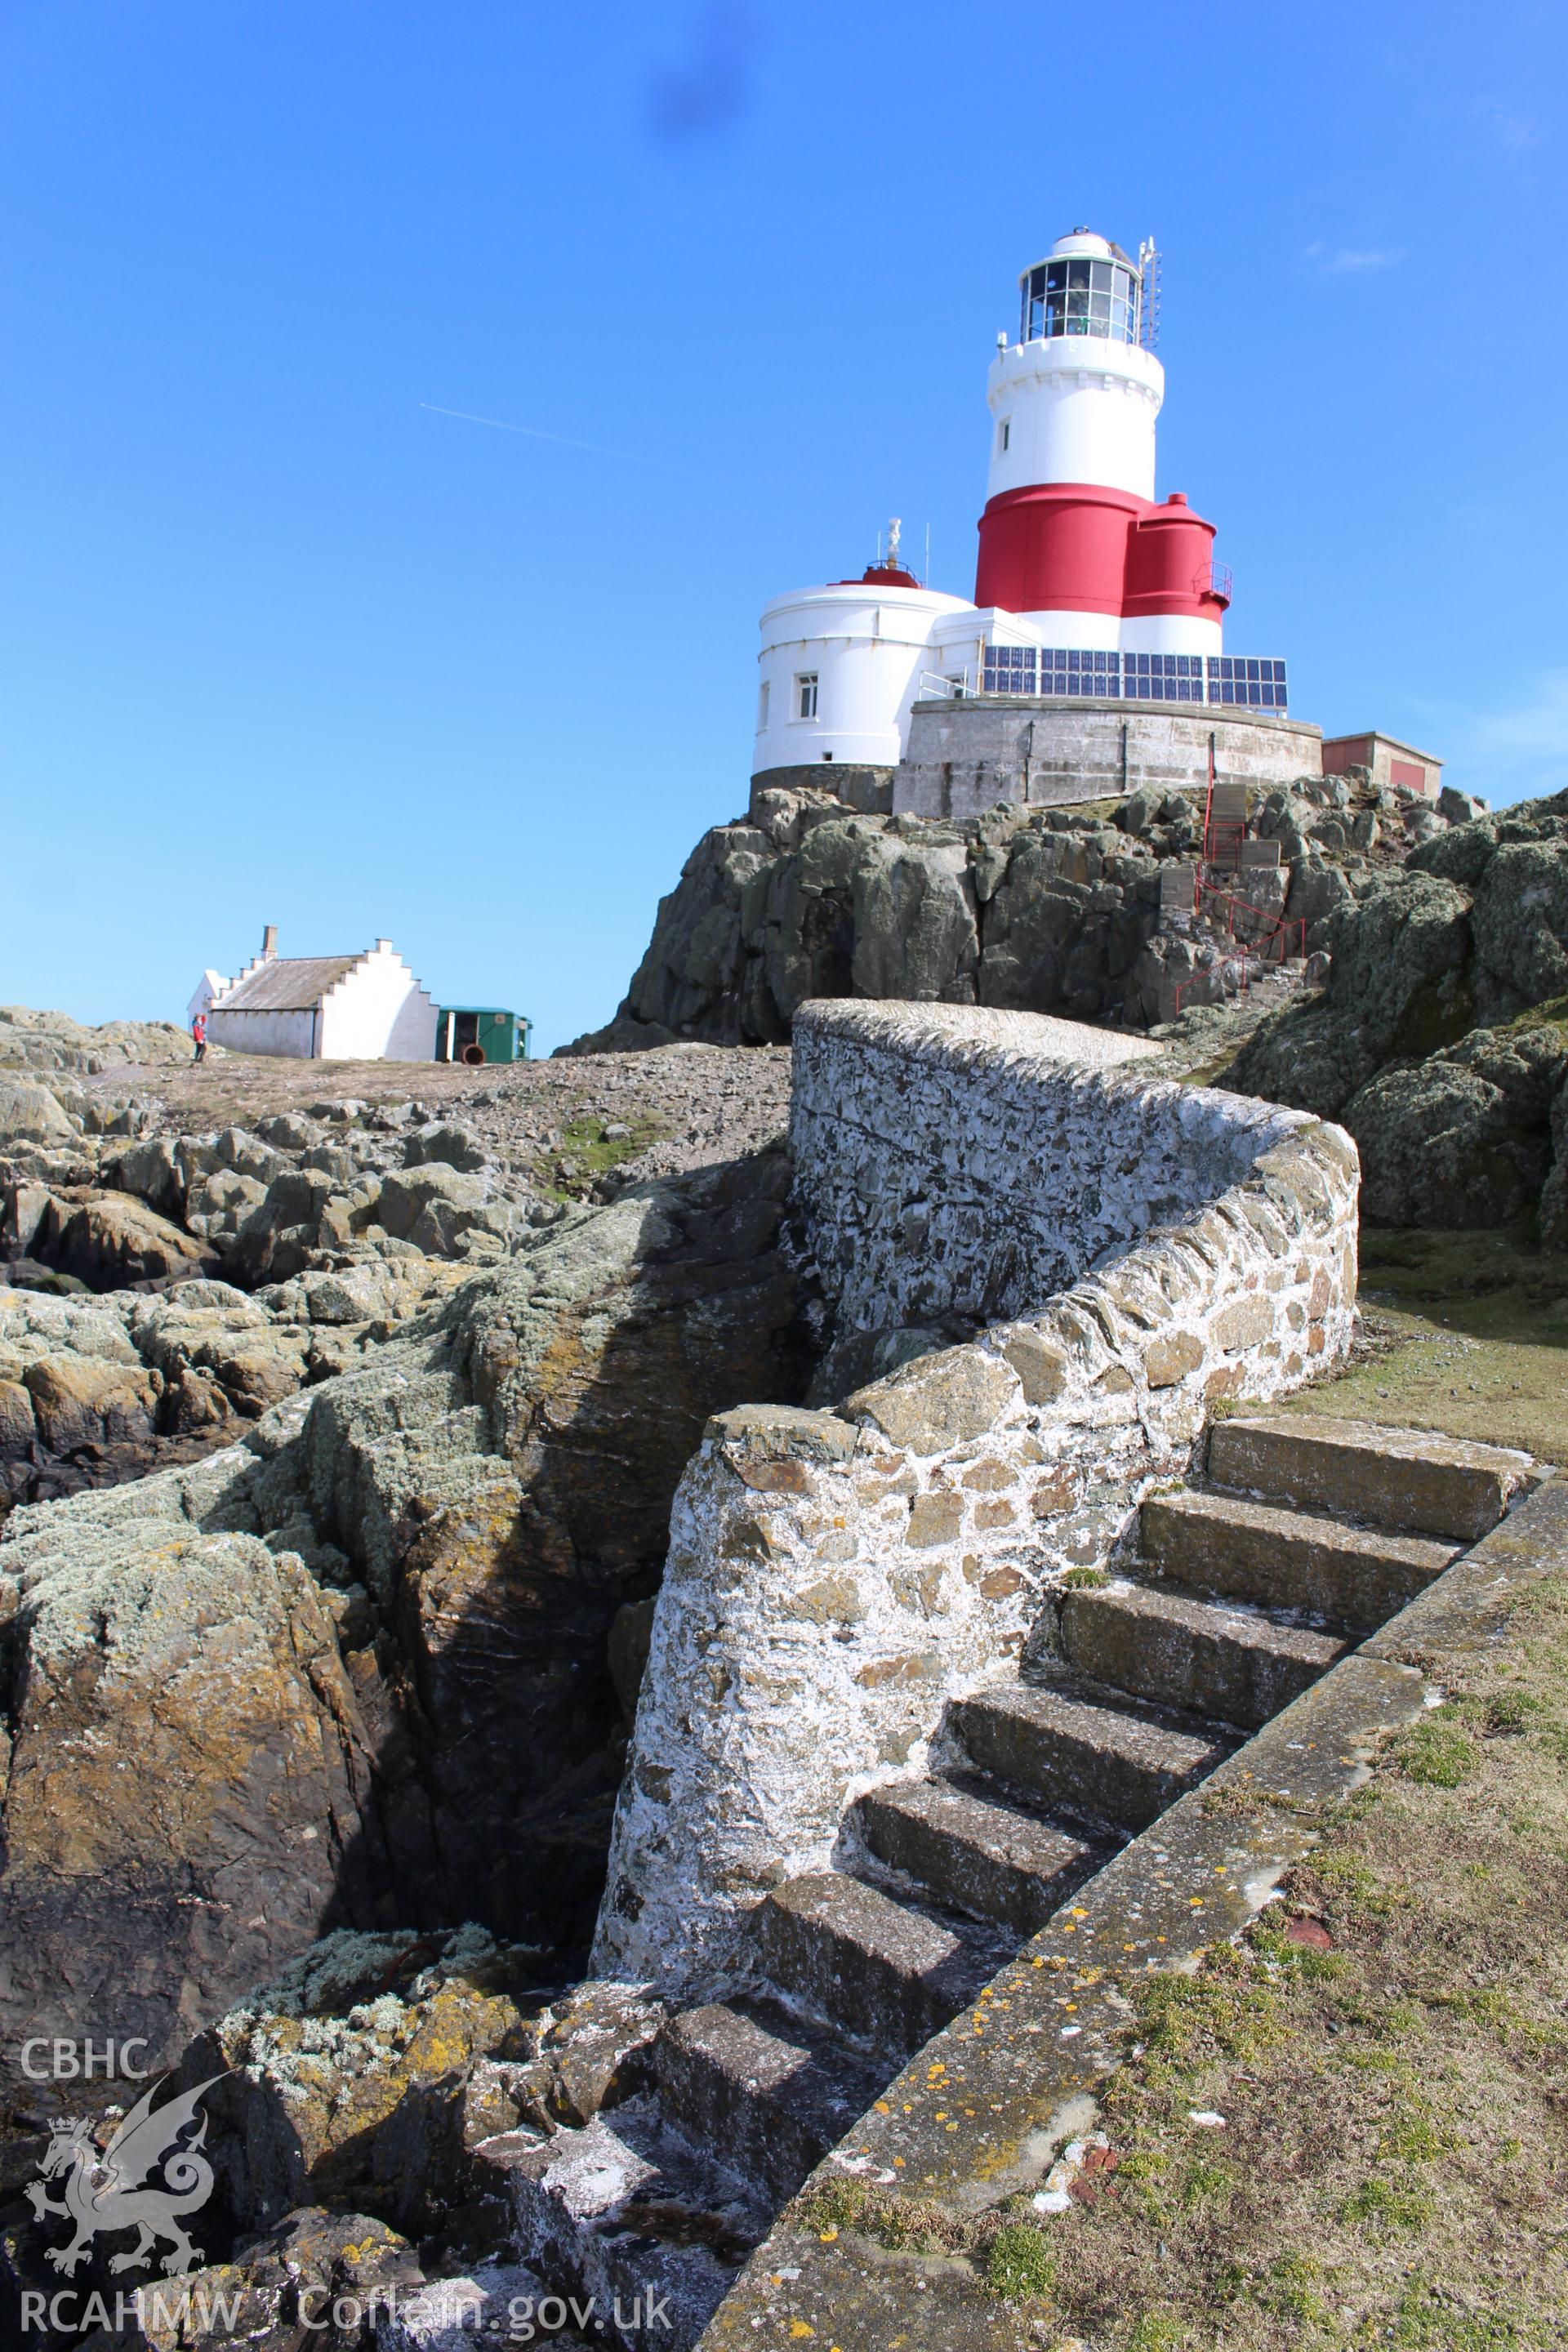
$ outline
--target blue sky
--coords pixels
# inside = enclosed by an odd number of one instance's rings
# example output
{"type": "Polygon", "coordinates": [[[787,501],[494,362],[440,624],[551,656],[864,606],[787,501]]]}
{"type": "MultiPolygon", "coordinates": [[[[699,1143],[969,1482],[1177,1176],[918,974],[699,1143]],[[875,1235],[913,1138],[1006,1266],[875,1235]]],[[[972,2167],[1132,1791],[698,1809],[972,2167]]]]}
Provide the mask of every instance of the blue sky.
{"type": "Polygon", "coordinates": [[[1289,657],[1294,712],[1335,731],[1374,724],[1447,757],[1452,777],[1501,802],[1568,784],[1568,597],[1564,597],[1564,14],[1548,6],[1125,6],[1111,15],[800,0],[651,9],[589,0],[1,0],[0,730],[6,872],[0,996],[95,1018],[181,1014],[202,965],[236,969],[275,920],[285,953],[333,952],[389,934],[438,998],[517,1005],[544,1050],[612,1013],[687,852],[746,800],[758,610],[770,594],[860,566],[893,511],[938,585],[969,594],[987,446],[984,374],[1021,268],[1076,221],[1165,251],[1160,479],[1212,517],[1237,581],[1229,646],[1289,657]]]}

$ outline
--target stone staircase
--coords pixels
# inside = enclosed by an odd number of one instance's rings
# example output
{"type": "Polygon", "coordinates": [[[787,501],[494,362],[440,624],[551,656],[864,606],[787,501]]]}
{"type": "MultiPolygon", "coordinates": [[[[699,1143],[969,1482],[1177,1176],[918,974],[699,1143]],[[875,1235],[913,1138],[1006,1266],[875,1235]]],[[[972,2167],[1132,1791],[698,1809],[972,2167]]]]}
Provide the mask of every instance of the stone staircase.
{"type": "Polygon", "coordinates": [[[598,2295],[602,2314],[652,2290],[668,2301],[657,2326],[622,2325],[628,2345],[690,2346],[774,2213],[910,2056],[955,2015],[1092,1873],[1497,1522],[1519,1480],[1519,1456],[1413,1433],[1283,1413],[1219,1422],[1211,1432],[1205,1484],[1149,1496],[1141,1512],[1137,1556],[1122,1573],[1086,1579],[1057,1595],[1054,1653],[1014,1679],[949,1706],[928,1777],[884,1785],[860,1799],[843,1826],[839,1867],[787,1879],[752,1915],[752,1968],[744,1989],[673,2017],[645,2053],[641,2088],[583,2128],[524,2148],[493,2147],[505,2170],[521,2257],[569,2293],[598,2295]]]}

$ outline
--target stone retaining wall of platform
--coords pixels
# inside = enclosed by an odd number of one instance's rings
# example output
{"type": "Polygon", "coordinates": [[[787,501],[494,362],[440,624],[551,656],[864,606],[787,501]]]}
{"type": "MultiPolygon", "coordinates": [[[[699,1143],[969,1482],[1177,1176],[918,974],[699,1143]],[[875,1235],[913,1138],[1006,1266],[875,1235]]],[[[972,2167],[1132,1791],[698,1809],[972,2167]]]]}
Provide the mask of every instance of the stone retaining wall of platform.
{"type": "Polygon", "coordinates": [[[1034,1017],[915,1005],[810,1006],[797,1021],[796,1185],[807,1236],[840,1318],[902,1323],[947,1305],[979,1302],[996,1318],[970,1343],[933,1349],[825,1412],[752,1405],[715,1417],[681,1481],[598,1927],[594,1968],[689,1996],[743,1967],[746,1915],[773,1885],[831,1863],[846,1811],[867,1788],[921,1768],[947,1702],[1004,1675],[1050,1620],[1047,1597],[1071,1570],[1101,1567],[1121,1545],[1152,1484],[1184,1475],[1217,1402],[1279,1396],[1344,1355],[1353,1323],[1358,1160],[1343,1131],[1300,1114],[1066,1058],[1108,1052],[1108,1034],[1034,1017]],[[916,1187],[926,1223],[917,1244],[908,1224],[916,1187]]]}
{"type": "Polygon", "coordinates": [[[1126,796],[1139,789],[1202,791],[1213,772],[1265,789],[1321,775],[1321,730],[1278,714],[1152,705],[1097,698],[986,697],[916,703],[904,757],[893,774],[890,800],[894,814],[963,817],[1008,800],[1033,807],[1126,796]]]}

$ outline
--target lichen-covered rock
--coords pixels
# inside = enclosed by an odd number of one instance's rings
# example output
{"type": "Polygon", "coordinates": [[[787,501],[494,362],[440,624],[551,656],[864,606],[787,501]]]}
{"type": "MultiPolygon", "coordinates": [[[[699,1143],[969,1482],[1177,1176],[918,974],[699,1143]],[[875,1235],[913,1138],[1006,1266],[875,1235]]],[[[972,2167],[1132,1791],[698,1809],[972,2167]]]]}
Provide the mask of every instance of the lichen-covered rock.
{"type": "Polygon", "coordinates": [[[166,1022],[120,1021],[93,1025],[82,1024],[60,1012],[12,1005],[0,1007],[0,1062],[30,1069],[91,1072],[126,1063],[189,1062],[194,1052],[190,1036],[183,1028],[166,1022]]]}
{"type": "Polygon", "coordinates": [[[504,1206],[491,1198],[492,1186],[485,1174],[455,1167],[439,1159],[385,1177],[376,1203],[379,1222],[388,1233],[426,1253],[446,1256],[455,1255],[461,1237],[476,1229],[500,1234],[510,1230],[512,1219],[504,1206]]]}
{"type": "Polygon", "coordinates": [[[50,1453],[64,1456],[89,1446],[146,1443],[152,1438],[163,1388],[158,1374],[89,1357],[67,1355],[46,1357],[28,1364],[24,1375],[39,1438],[50,1453]]]}
{"type": "Polygon", "coordinates": [[[542,1955],[524,1948],[500,1946],[481,1928],[440,1932],[337,1933],[304,1954],[196,2037],[181,2059],[175,2081],[183,2085],[223,2076],[208,2097],[208,2152],[236,2217],[246,2228],[268,2228],[294,2206],[320,2202],[354,2204],[405,2225],[428,2228],[439,2205],[461,2185],[435,2162],[430,2105],[417,2095],[440,2084],[453,2090],[481,2056],[523,2063],[538,2054],[551,1991],[542,1955]],[[408,2176],[384,2158],[393,2147],[404,2157],[408,2176]],[[378,2137],[391,2126],[386,2151],[377,2163],[378,2137]]]}
{"type": "Polygon", "coordinates": [[[89,1198],[72,1213],[51,1253],[51,1261],[101,1292],[142,1281],[163,1280],[201,1273],[213,1266],[212,1255],[203,1244],[131,1194],[106,1192],[89,1198]]]}
{"type": "Polygon", "coordinates": [[[131,1145],[127,1150],[106,1156],[100,1164],[104,1182],[117,1190],[136,1196],[165,1218],[179,1221],[184,1209],[185,1181],[174,1147],[165,1137],[153,1137],[131,1145]]]}
{"type": "Polygon", "coordinates": [[[0,1948],[19,2026],[41,2032],[89,2002],[95,2029],[165,2038],[174,2019],[199,2021],[332,1924],[398,1916],[449,1925],[474,1916],[510,1939],[585,1945],[598,1895],[626,1731],[607,1659],[610,1627],[624,1601],[647,1600],[662,1574],[671,1495],[710,1414],[738,1398],[803,1392],[812,1359],[777,1238],[789,1162],[779,1150],[647,1187],[530,1234],[515,1257],[440,1297],[343,1373],[291,1394],[322,1342],[355,1327],[308,1319],[341,1308],[323,1270],[253,1299],[218,1282],[87,1306],[0,1291],[0,1383],[8,1380],[7,1445],[36,1447],[41,1417],[98,1416],[145,1394],[165,1415],[206,1402],[220,1437],[227,1412],[245,1440],[194,1467],[11,1514],[0,1543],[0,1593],[15,1602],[14,1738],[0,1948]],[[100,1955],[86,1987],[64,1958],[78,1943],[100,1955]]]}
{"type": "MultiPolygon", "coordinates": [[[[677,889],[660,903],[652,940],[613,1024],[567,1049],[581,1053],[661,1045],[679,1036],[724,1043],[780,1041],[807,999],[847,995],[971,1003],[1146,1024],[1169,1019],[1175,1008],[1151,949],[1171,936],[1161,927],[1161,861],[1193,861],[1202,844],[1202,809],[1186,794],[1136,792],[1123,803],[1044,809],[1004,803],[962,819],[862,814],[821,793],[769,787],[754,791],[751,821],[713,828],[689,858],[677,889]]],[[[1369,786],[1355,807],[1344,780],[1324,777],[1255,800],[1255,830],[1280,843],[1281,865],[1237,877],[1234,896],[1258,910],[1238,936],[1266,929],[1279,915],[1303,927],[1307,952],[1326,949],[1333,924],[1381,869],[1397,869],[1410,845],[1405,826],[1381,819],[1369,786]]],[[[1183,1004],[1214,1001],[1207,979],[1184,992],[1183,1004]]]]}
{"type": "Polygon", "coordinates": [[[458,1121],[437,1121],[413,1130],[405,1139],[403,1154],[405,1167],[410,1168],[431,1163],[444,1163],[460,1171],[480,1171],[489,1163],[490,1156],[483,1141],[472,1129],[458,1121]]]}
{"type": "Polygon", "coordinates": [[[1552,1104],[1568,1073],[1568,1047],[1553,1032],[1527,1030],[1518,1036],[1478,1029],[1458,1045],[1419,1063],[1387,1069],[1352,1097],[1342,1115],[1363,1154],[1364,1210],[1376,1223],[1462,1228],[1508,1222],[1528,1213],[1542,1192],[1552,1156],[1552,1104]]]}
{"type": "Polygon", "coordinates": [[[49,1088],[35,1081],[0,1072],[0,1140],[7,1144],[24,1139],[42,1143],[68,1142],[75,1134],[69,1119],[49,1088]]]}
{"type": "MultiPolygon", "coordinates": [[[[230,2259],[174,2277],[153,2277],[135,2296],[111,2290],[103,2299],[108,2312],[124,2316],[90,2343],[125,2352],[237,2352],[237,2348],[311,2345],[322,2352],[364,2352],[371,2344],[416,2347],[422,2352],[463,2352],[474,2336],[455,2331],[448,2340],[395,2333],[400,2314],[416,2315],[442,2308],[422,2269],[415,2247],[367,2212],[311,2207],[291,2211],[274,2228],[240,2242],[230,2259]]],[[[462,2301],[448,2289],[448,2309],[466,2313],[468,2331],[488,2315],[494,2336],[507,2306],[493,2290],[516,2281],[537,2300],[539,2286],[525,2271],[500,2275],[492,2270],[477,2273],[462,2301]]],[[[55,2273],[41,2270],[38,2280],[49,2292],[56,2284],[55,2273]]]]}
{"type": "Polygon", "coordinates": [[[1559,1001],[1568,990],[1568,793],[1489,816],[1471,816],[1433,835],[1413,850],[1406,871],[1381,877],[1333,918],[1329,988],[1321,1004],[1284,1012],[1260,1028],[1225,1073],[1225,1083],[1346,1121],[1363,1150],[1367,1214],[1393,1223],[1481,1225],[1526,1214],[1540,1202],[1542,1234],[1563,1231],[1563,1130],[1552,1123],[1564,1055],[1559,1001]]]}
{"type": "Polygon", "coordinates": [[[0,1558],[15,1602],[4,1881],[0,1883],[0,2011],[7,2037],[30,2033],[143,2035],[156,2053],[182,2042],[192,2025],[366,1899],[368,1752],[329,1615],[301,1563],[244,1534],[207,1534],[167,1517],[131,1515],[144,1490],[134,1487],[16,1514],[0,1558]]]}
{"type": "Polygon", "coordinates": [[[24,1446],[18,1412],[7,1417],[11,1435],[0,1455],[0,1491],[9,1500],[30,1504],[93,1486],[110,1486],[187,1456],[194,1443],[220,1443],[233,1423],[252,1420],[299,1388],[316,1368],[316,1342],[309,1325],[223,1284],[196,1278],[162,1293],[58,1300],[31,1290],[0,1289],[0,1378],[32,1391],[33,1438],[24,1446]]]}
{"type": "Polygon", "coordinates": [[[799,1396],[810,1374],[809,1352],[776,1238],[788,1164],[777,1150],[570,1218],[462,1294],[443,1373],[398,1388],[380,1363],[321,1397],[305,1434],[319,1524],[363,1569],[395,1663],[384,1696],[384,1808],[396,1867],[448,1916],[477,1916],[509,1936],[586,1937],[598,1895],[608,1821],[621,1767],[619,1709],[606,1663],[610,1626],[622,1601],[649,1594],[662,1572],[673,1490],[711,1412],[740,1397],[799,1396]]]}

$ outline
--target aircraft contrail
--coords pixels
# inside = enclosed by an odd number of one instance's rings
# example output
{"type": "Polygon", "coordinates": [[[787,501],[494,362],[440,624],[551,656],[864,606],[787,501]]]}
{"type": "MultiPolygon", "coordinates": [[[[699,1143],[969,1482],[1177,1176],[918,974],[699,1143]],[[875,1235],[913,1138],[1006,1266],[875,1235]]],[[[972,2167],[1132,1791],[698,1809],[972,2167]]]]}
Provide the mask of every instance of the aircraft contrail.
{"type": "Polygon", "coordinates": [[[620,452],[542,430],[458,411],[420,401],[417,404],[427,412],[564,446],[596,454],[638,462],[630,453],[620,452]]]}

